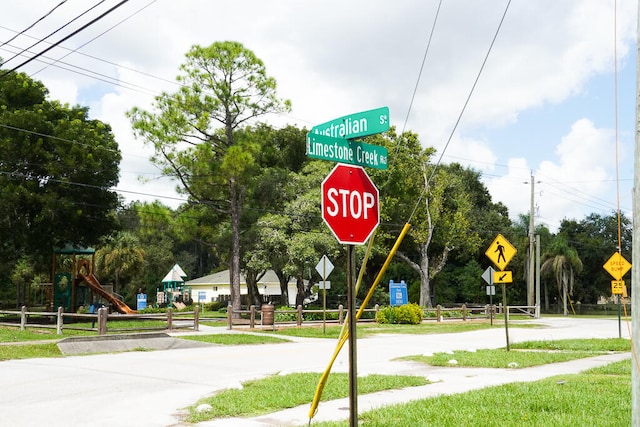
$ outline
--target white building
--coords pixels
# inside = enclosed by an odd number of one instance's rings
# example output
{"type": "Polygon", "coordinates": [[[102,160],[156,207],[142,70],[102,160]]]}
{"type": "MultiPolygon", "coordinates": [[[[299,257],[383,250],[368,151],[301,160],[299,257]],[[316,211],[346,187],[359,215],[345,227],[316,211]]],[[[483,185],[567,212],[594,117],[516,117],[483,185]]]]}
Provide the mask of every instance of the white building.
{"type": "MultiPolygon", "coordinates": [[[[186,287],[191,290],[191,296],[194,303],[200,303],[220,301],[222,302],[230,300],[230,270],[223,271],[185,282],[186,287]]],[[[278,303],[281,293],[279,281],[277,276],[273,270],[267,270],[265,274],[259,279],[257,285],[259,294],[263,295],[265,301],[273,301],[278,303]]],[[[288,284],[288,298],[290,306],[295,306],[297,291],[296,280],[291,278],[288,284]]],[[[240,283],[241,295],[247,295],[246,277],[241,272],[240,283]]]]}

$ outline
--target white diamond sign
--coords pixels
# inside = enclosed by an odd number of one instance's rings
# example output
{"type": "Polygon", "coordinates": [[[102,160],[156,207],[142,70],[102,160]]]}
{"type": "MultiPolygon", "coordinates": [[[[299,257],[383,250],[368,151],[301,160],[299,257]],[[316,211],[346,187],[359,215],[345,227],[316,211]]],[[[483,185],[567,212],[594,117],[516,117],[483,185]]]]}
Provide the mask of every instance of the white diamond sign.
{"type": "Polygon", "coordinates": [[[332,271],[334,267],[334,266],[325,254],[323,256],[315,267],[317,272],[319,273],[323,280],[324,280],[329,276],[332,271]]]}

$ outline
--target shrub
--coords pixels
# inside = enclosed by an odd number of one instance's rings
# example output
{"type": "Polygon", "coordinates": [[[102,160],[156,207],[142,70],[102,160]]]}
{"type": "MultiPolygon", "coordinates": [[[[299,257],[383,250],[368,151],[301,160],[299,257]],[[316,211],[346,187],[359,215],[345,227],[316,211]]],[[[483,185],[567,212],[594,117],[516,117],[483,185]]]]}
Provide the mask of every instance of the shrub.
{"type": "MultiPolygon", "coordinates": [[[[222,309],[222,304],[219,302],[209,302],[203,304],[203,311],[210,311],[208,312],[219,311],[221,307],[222,309]]],[[[227,306],[223,307],[226,308],[226,307],[227,306]]]]}
{"type": "Polygon", "coordinates": [[[384,324],[419,324],[422,320],[423,312],[419,305],[412,303],[400,306],[384,307],[379,310],[376,316],[377,323],[384,324]]]}

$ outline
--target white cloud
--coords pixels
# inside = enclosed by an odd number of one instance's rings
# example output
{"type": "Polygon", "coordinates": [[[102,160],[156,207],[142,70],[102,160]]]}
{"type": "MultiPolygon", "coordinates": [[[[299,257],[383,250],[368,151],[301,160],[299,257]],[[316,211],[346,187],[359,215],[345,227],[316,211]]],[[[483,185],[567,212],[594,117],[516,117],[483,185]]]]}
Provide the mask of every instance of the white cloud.
{"type": "MultiPolygon", "coordinates": [[[[75,53],[63,60],[139,87],[133,91],[51,66],[37,76],[50,88],[52,98],[91,105],[91,115],[111,124],[124,155],[121,188],[137,188],[140,192],[174,195],[173,184],[140,185],[135,176],[158,173],[148,160],[152,150],[133,138],[124,112],[135,106],[150,110],[152,99],[148,91],[175,90],[173,85],[150,75],[173,81],[186,52],[192,44],[207,45],[216,41],[237,40],[255,52],[278,83],[280,96],[293,100],[293,113],[273,120],[276,125],[290,123],[308,127],[349,113],[384,106],[390,107],[391,123],[402,129],[438,4],[419,0],[396,2],[392,6],[380,0],[310,0],[303,2],[248,0],[215,3],[208,0],[157,1],[80,51],[148,74],[142,74],[75,53]]],[[[493,198],[506,204],[513,215],[529,211],[529,192],[526,185],[531,169],[539,176],[541,195],[537,194],[541,219],[556,223],[559,219],[593,212],[595,199],[588,203],[565,185],[551,186],[550,181],[571,184],[591,197],[609,197],[613,165],[609,162],[612,141],[610,117],[588,116],[578,105],[572,115],[562,119],[560,126],[567,131],[563,139],[551,132],[537,144],[511,147],[506,159],[504,146],[486,136],[489,131],[503,128],[513,142],[528,130],[518,126],[519,115],[532,110],[543,111],[548,105],[559,105],[586,91],[595,77],[611,73],[613,66],[613,3],[599,0],[540,0],[512,2],[480,80],[447,151],[445,161],[460,161],[486,173],[493,198]],[[573,192],[557,198],[552,193],[573,192]]],[[[418,133],[423,144],[443,149],[481,65],[506,3],[491,0],[463,1],[444,1],[406,129],[418,133]]],[[[2,12],[0,26],[21,29],[57,3],[53,0],[25,0],[2,12]]],[[[618,55],[623,65],[635,47],[636,3],[618,2],[618,55]]],[[[75,47],[142,7],[138,4],[129,4],[85,34],[70,40],[69,48],[75,47]]],[[[65,5],[65,14],[54,15],[49,23],[29,33],[41,37],[82,7],[65,5]]],[[[0,28],[0,42],[14,34],[0,28]]],[[[57,58],[66,53],[55,48],[50,55],[57,58]]],[[[26,46],[31,40],[17,39],[13,44],[26,46]]],[[[35,65],[24,67],[27,72],[41,68],[35,65]]],[[[620,88],[621,93],[636,91],[632,88],[620,88]]],[[[541,120],[538,127],[543,130],[548,124],[541,120]]]]}

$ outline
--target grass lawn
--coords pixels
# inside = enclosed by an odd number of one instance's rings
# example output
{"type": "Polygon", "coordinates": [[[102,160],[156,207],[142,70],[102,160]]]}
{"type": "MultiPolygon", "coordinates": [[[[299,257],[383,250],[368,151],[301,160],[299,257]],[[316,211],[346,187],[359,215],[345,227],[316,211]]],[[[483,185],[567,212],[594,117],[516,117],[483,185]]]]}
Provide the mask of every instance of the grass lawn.
{"type": "MultiPolygon", "coordinates": [[[[486,427],[535,426],[564,427],[584,426],[597,427],[631,426],[631,361],[627,360],[575,374],[554,377],[530,383],[514,383],[458,394],[420,400],[400,405],[391,406],[359,414],[359,422],[367,427],[442,426],[453,426],[481,425],[486,427]]],[[[316,427],[348,427],[348,421],[340,422],[312,423],[316,427]]]]}
{"type": "Polygon", "coordinates": [[[0,361],[18,359],[40,358],[61,357],[63,356],[56,343],[44,343],[42,344],[9,345],[0,345],[0,361]]]}
{"type": "MultiPolygon", "coordinates": [[[[493,327],[488,320],[482,320],[480,321],[452,321],[439,323],[435,322],[427,322],[416,325],[361,323],[357,325],[357,330],[358,338],[365,338],[368,336],[379,334],[413,334],[418,335],[422,334],[453,333],[463,332],[494,328],[504,328],[504,324],[499,322],[494,321],[493,327]]],[[[270,334],[314,338],[324,338],[337,339],[342,327],[334,324],[326,325],[326,333],[324,333],[321,323],[320,325],[296,327],[297,326],[279,328],[274,331],[270,330],[260,330],[256,329],[255,332],[261,332],[270,334]]],[[[520,322],[522,323],[509,324],[513,327],[541,327],[537,324],[520,322]]]]}
{"type": "MultiPolygon", "coordinates": [[[[247,416],[253,416],[272,412],[287,408],[295,407],[312,401],[320,377],[320,373],[297,373],[280,376],[276,375],[262,379],[242,383],[242,389],[226,389],[210,397],[202,399],[195,404],[189,407],[188,422],[199,422],[216,418],[247,416]],[[203,412],[197,412],[196,407],[204,403],[211,405],[211,409],[203,412]]],[[[358,387],[359,393],[364,394],[380,391],[429,384],[425,377],[405,376],[370,375],[358,378],[358,387]]],[[[331,374],[324,389],[322,400],[330,400],[348,397],[349,390],[347,374],[331,374]]]]}
{"type": "Polygon", "coordinates": [[[475,351],[455,351],[451,353],[436,353],[431,356],[420,355],[403,357],[402,359],[415,361],[437,366],[455,366],[502,368],[522,368],[560,362],[593,356],[613,351],[619,352],[630,351],[630,341],[626,339],[592,339],[586,340],[536,341],[517,343],[511,346],[511,352],[504,349],[483,349],[475,351]]]}
{"type": "Polygon", "coordinates": [[[269,336],[263,336],[251,334],[210,334],[208,335],[191,335],[180,337],[182,339],[197,341],[215,344],[230,345],[261,344],[280,343],[289,342],[291,341],[287,339],[269,336]]]}

